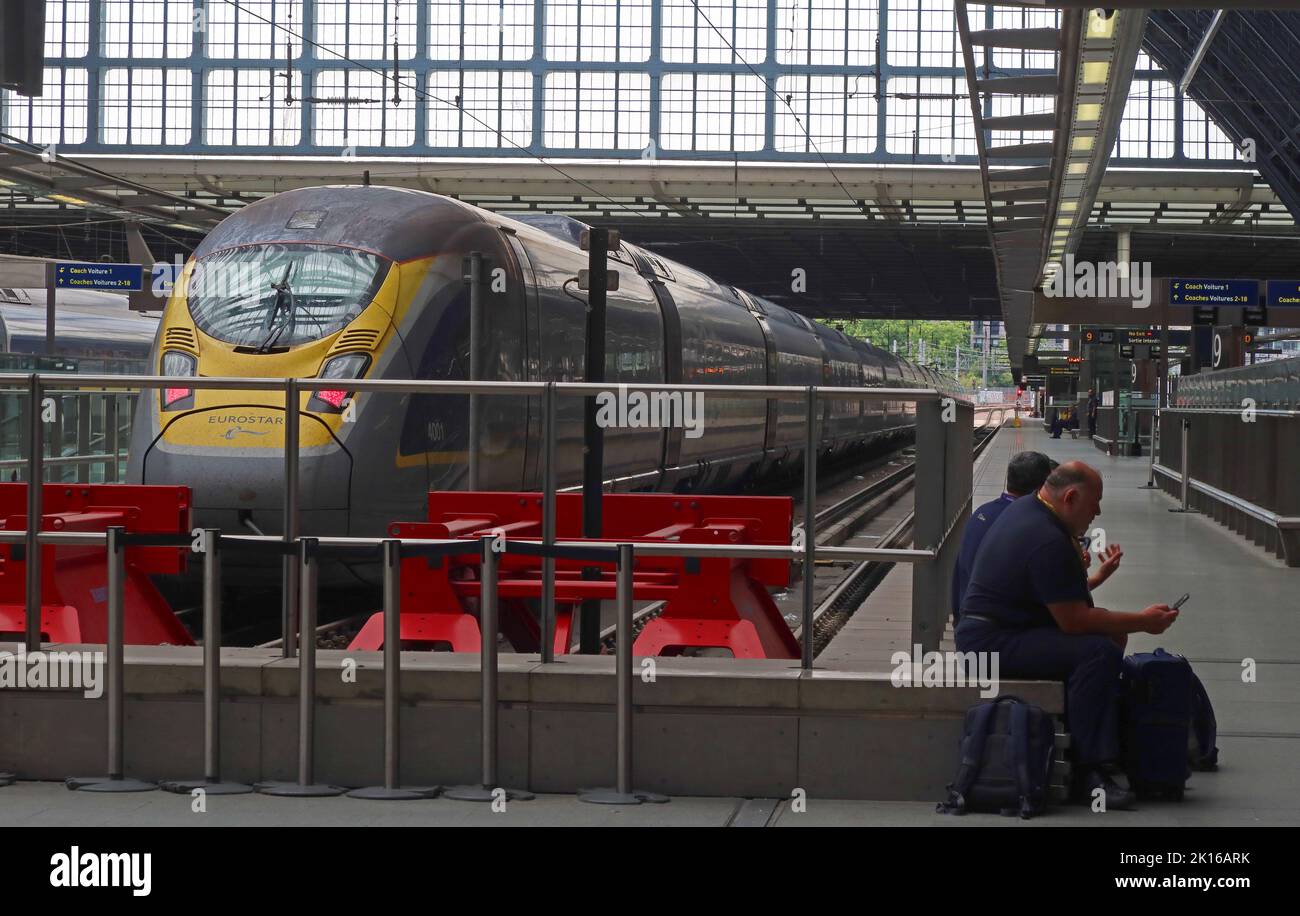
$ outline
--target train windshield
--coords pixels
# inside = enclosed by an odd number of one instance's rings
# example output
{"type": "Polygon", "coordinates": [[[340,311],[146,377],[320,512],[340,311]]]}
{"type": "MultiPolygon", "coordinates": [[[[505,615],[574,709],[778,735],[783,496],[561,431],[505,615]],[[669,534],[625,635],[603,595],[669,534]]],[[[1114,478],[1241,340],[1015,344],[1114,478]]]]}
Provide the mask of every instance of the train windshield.
{"type": "Polygon", "coordinates": [[[195,324],[204,333],[235,346],[268,352],[318,340],[342,329],[362,312],[376,294],[389,263],[373,254],[355,249],[320,245],[275,243],[220,250],[197,261],[187,288],[188,305],[195,324]]]}

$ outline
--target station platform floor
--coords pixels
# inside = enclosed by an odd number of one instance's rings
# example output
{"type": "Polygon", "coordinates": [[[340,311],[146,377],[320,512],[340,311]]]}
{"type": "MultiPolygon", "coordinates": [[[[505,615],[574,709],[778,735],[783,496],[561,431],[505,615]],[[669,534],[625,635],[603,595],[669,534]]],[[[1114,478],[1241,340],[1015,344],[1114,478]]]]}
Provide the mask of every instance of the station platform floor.
{"type": "MultiPolygon", "coordinates": [[[[442,799],[400,803],[347,799],[292,799],[251,796],[208,797],[204,813],[193,812],[191,798],[158,792],[114,796],[71,793],[58,782],[22,782],[0,789],[0,825],[108,826],[201,825],[643,826],[1152,826],[1300,825],[1300,768],[1294,764],[1300,745],[1300,609],[1298,572],[1202,515],[1170,513],[1176,502],[1157,490],[1144,489],[1149,459],[1108,457],[1084,438],[1052,440],[1036,421],[1028,420],[1021,429],[1002,428],[976,468],[975,503],[997,497],[1008,457],[1023,449],[1041,450],[1060,462],[1080,458],[1100,470],[1105,483],[1101,514],[1094,523],[1125,550],[1122,566],[1097,593],[1098,605],[1129,611],[1191,593],[1178,622],[1160,638],[1137,634],[1129,640],[1131,651],[1161,647],[1186,655],[1205,684],[1218,716],[1221,770],[1192,774],[1185,802],[1145,802],[1135,811],[1096,815],[1084,806],[1056,806],[1045,816],[1026,822],[987,814],[953,818],[935,814],[932,802],[847,801],[807,798],[805,810],[797,811],[788,798],[676,797],[669,804],[616,808],[584,804],[571,795],[547,795],[530,802],[511,802],[503,813],[488,806],[442,799]],[[1254,661],[1255,681],[1242,680],[1246,660],[1254,661]]],[[[880,654],[882,631],[888,639],[907,638],[897,624],[907,621],[906,605],[891,610],[890,627],[877,628],[871,653],[880,654]]],[[[901,565],[887,576],[877,595],[899,595],[901,565]]],[[[823,659],[820,666],[847,664],[846,660],[823,659]]]]}

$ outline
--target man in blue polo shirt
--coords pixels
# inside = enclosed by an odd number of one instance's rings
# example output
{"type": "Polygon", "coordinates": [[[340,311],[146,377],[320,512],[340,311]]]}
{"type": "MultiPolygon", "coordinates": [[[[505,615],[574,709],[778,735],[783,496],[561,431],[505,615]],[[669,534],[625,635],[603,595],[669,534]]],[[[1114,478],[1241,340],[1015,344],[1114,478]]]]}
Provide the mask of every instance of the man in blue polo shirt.
{"type": "Polygon", "coordinates": [[[1118,783],[1118,686],[1122,650],[1113,637],[1135,632],[1162,633],[1177,619],[1178,612],[1161,603],[1137,612],[1119,612],[1093,606],[1078,541],[1100,512],[1102,481],[1097,471],[1080,461],[1058,466],[1035,495],[1011,502],[989,529],[976,556],[954,639],[960,652],[997,652],[1002,677],[1059,680],[1066,684],[1066,712],[1072,736],[1074,761],[1081,785],[1089,794],[1100,787],[1108,810],[1132,807],[1134,795],[1118,783]]]}
{"type": "Polygon", "coordinates": [[[961,605],[976,555],[986,533],[1005,508],[1018,498],[1037,491],[1057,464],[1045,455],[1035,451],[1023,451],[1014,455],[1007,466],[1005,490],[998,498],[981,505],[972,513],[963,533],[960,551],[955,567],[951,587],[951,603],[954,625],[959,622],[961,605]]]}
{"type": "MultiPolygon", "coordinates": [[[[1026,451],[1015,454],[1009,463],[1006,480],[1006,490],[998,499],[985,503],[973,512],[965,528],[958,559],[955,565],[951,589],[951,604],[954,628],[959,621],[961,605],[977,553],[986,533],[1007,506],[1018,498],[1038,491],[1058,462],[1039,452],[1026,451]]],[[[1112,544],[1098,554],[1101,561],[1098,571],[1087,578],[1089,590],[1095,590],[1113,574],[1122,560],[1122,550],[1118,544],[1112,544]]],[[[1090,564],[1091,556],[1086,549],[1081,552],[1086,570],[1090,564]]],[[[1115,639],[1122,649],[1125,645],[1126,637],[1120,636],[1115,639]]]]}

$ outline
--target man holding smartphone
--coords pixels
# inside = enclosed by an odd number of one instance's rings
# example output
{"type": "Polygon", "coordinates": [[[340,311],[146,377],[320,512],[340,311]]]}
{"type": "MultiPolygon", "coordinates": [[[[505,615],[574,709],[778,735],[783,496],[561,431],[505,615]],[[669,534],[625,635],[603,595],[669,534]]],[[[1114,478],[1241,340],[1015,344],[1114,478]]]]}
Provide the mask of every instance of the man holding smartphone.
{"type": "Polygon", "coordinates": [[[1078,542],[1100,512],[1103,485],[1098,471],[1077,460],[1056,467],[1035,495],[1011,503],[987,533],[975,561],[955,636],[959,652],[997,652],[1003,677],[1060,680],[1066,682],[1066,712],[1073,738],[1075,763],[1084,790],[1102,789],[1108,809],[1131,807],[1135,796],[1118,782],[1118,681],[1123,651],[1116,638],[1135,632],[1162,633],[1176,620],[1179,611],[1160,603],[1136,612],[1115,611],[1094,606],[1078,542]]]}

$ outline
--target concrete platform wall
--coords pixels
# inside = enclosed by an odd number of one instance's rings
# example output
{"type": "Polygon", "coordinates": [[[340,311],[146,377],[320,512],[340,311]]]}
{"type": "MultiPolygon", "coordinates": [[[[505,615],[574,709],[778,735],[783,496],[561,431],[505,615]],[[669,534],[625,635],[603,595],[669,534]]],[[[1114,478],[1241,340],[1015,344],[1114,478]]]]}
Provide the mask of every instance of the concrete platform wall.
{"type": "MultiPolygon", "coordinates": [[[[893,687],[887,674],[838,670],[803,672],[792,662],[656,658],[654,682],[637,679],[634,695],[635,781],[638,787],[670,794],[787,797],[798,787],[810,797],[937,801],[955,773],[962,715],[979,697],[977,687],[893,687]]],[[[543,666],[535,656],[501,656],[500,777],[503,784],[545,792],[567,792],[613,782],[615,743],[613,658],[571,657],[543,666]]],[[[410,785],[478,782],[480,737],[478,658],[440,653],[403,653],[402,777],[410,785]]],[[[202,670],[198,648],[127,647],[126,774],[147,780],[202,776],[202,670]]],[[[222,776],[245,781],[297,778],[297,663],[262,650],[225,650],[223,663],[222,776]]],[[[106,702],[71,691],[5,689],[0,694],[0,768],[30,780],[101,774],[105,768],[106,702]]],[[[381,784],[383,747],[382,660],[378,653],[321,652],[319,658],[315,778],[347,786],[381,784]],[[345,658],[356,660],[355,682],[344,681],[345,658]]],[[[1042,682],[1006,682],[1000,688],[1061,715],[1062,685],[1042,682]]]]}

